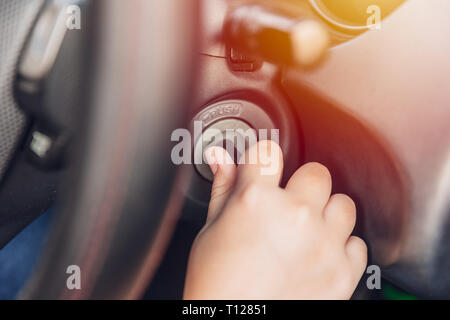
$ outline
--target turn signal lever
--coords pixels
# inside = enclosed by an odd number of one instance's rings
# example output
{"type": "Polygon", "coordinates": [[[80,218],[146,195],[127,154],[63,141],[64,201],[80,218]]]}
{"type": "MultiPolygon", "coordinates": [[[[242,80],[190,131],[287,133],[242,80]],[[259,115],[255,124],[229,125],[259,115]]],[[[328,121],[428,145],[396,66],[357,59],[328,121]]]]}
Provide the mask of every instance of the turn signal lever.
{"type": "Polygon", "coordinates": [[[325,54],[330,44],[330,37],[326,26],[321,22],[311,16],[305,14],[295,6],[285,7],[285,1],[266,2],[262,4],[248,4],[236,6],[229,11],[225,19],[223,34],[224,40],[228,45],[241,51],[246,54],[278,64],[305,67],[313,65],[319,61],[325,54]]]}

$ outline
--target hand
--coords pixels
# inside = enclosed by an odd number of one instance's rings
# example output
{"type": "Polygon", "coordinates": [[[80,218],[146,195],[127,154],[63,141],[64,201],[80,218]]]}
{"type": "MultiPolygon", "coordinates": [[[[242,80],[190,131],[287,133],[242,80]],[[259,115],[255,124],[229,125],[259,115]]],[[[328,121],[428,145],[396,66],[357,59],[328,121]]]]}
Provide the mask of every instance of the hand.
{"type": "Polygon", "coordinates": [[[350,299],[365,269],[367,258],[367,248],[362,239],[351,235],[356,219],[356,210],[354,202],[347,195],[337,194],[330,197],[332,181],[329,171],[322,165],[315,163],[306,164],[291,177],[285,189],[279,187],[283,166],[282,151],[275,142],[263,141],[247,150],[246,159],[252,154],[258,155],[256,164],[241,164],[236,168],[227,152],[221,148],[208,149],[205,155],[215,175],[207,221],[205,226],[195,240],[190,255],[184,295],[184,299],[350,299]],[[274,174],[260,174],[269,166],[277,168],[274,174]]]}

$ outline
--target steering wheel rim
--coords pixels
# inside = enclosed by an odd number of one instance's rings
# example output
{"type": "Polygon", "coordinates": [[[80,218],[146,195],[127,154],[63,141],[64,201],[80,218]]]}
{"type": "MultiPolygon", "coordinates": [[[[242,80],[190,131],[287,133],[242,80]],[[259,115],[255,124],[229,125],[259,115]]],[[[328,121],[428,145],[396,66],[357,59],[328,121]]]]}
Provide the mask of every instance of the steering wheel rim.
{"type": "Polygon", "coordinates": [[[92,24],[86,32],[95,31],[96,37],[90,39],[88,56],[92,62],[84,76],[92,78],[92,89],[87,94],[88,122],[76,132],[78,144],[73,155],[75,159],[67,180],[58,215],[55,219],[48,242],[37,269],[20,295],[21,299],[130,299],[139,298],[159,263],[177,219],[181,197],[175,193],[176,169],[170,159],[170,133],[176,128],[182,127],[187,115],[194,69],[195,23],[196,1],[98,0],[93,3],[92,24]],[[77,265],[81,272],[81,290],[70,290],[67,286],[67,267],[77,265]]]}

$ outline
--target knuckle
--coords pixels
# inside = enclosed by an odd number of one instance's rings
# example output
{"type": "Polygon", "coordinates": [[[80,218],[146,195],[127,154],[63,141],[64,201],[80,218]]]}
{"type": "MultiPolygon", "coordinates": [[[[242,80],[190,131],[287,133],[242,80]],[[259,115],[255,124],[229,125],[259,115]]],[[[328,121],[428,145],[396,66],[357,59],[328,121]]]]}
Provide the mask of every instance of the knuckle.
{"type": "Polygon", "coordinates": [[[296,208],[299,216],[301,217],[301,221],[308,221],[313,217],[313,213],[311,207],[307,205],[303,204],[302,204],[296,208]]]}
{"type": "Polygon", "coordinates": [[[319,163],[315,162],[311,162],[303,166],[303,168],[311,177],[312,178],[319,180],[319,181],[324,180],[330,181],[331,179],[331,174],[327,167],[319,163]]]}
{"type": "Polygon", "coordinates": [[[367,262],[368,248],[365,242],[361,238],[354,236],[352,236],[349,241],[350,241],[351,249],[353,254],[351,256],[352,261],[353,259],[353,263],[358,263],[365,266],[367,262]]]}
{"type": "Polygon", "coordinates": [[[340,202],[342,207],[349,211],[354,211],[356,210],[356,206],[354,202],[348,195],[344,194],[335,194],[337,195],[333,195],[333,199],[340,202]]]}
{"type": "Polygon", "coordinates": [[[269,153],[274,153],[279,154],[282,152],[281,148],[278,143],[277,143],[272,140],[262,140],[264,141],[260,141],[258,144],[259,149],[262,150],[266,151],[269,153]]]}
{"type": "Polygon", "coordinates": [[[356,220],[356,206],[353,200],[348,196],[344,194],[337,194],[332,196],[331,201],[335,203],[337,208],[339,208],[341,212],[340,211],[339,218],[350,224],[354,224],[356,220]]]}
{"type": "Polygon", "coordinates": [[[250,184],[245,187],[244,187],[239,196],[239,200],[238,200],[240,204],[247,208],[255,208],[262,197],[262,192],[261,188],[258,184],[254,183],[250,183],[250,184]]]}
{"type": "Polygon", "coordinates": [[[360,261],[363,265],[364,268],[367,263],[368,251],[368,248],[366,244],[362,239],[358,238],[359,239],[360,261]]]}
{"type": "Polygon", "coordinates": [[[356,236],[355,236],[351,239],[355,242],[355,246],[360,250],[358,251],[364,255],[368,254],[367,253],[367,246],[365,242],[365,241],[360,238],[356,236]]]}

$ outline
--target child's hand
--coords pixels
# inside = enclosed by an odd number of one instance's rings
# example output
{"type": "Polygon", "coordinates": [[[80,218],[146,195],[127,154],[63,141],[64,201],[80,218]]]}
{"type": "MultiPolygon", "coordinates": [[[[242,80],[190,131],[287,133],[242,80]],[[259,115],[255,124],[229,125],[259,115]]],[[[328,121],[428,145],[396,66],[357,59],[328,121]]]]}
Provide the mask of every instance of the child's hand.
{"type": "Polygon", "coordinates": [[[206,156],[215,176],[207,223],[198,236],[191,250],[184,295],[184,299],[347,299],[351,297],[365,269],[367,257],[366,244],[358,237],[350,236],[355,225],[356,213],[354,202],[346,195],[331,195],[331,175],[325,167],[316,163],[307,164],[298,170],[291,178],[285,190],[279,187],[283,161],[279,146],[272,142],[264,141],[248,150],[246,155],[263,150],[280,153],[275,159],[278,169],[275,175],[261,175],[261,168],[268,166],[266,159],[259,158],[258,164],[241,164],[236,168],[226,151],[220,148],[214,148],[207,151],[206,156]]]}

